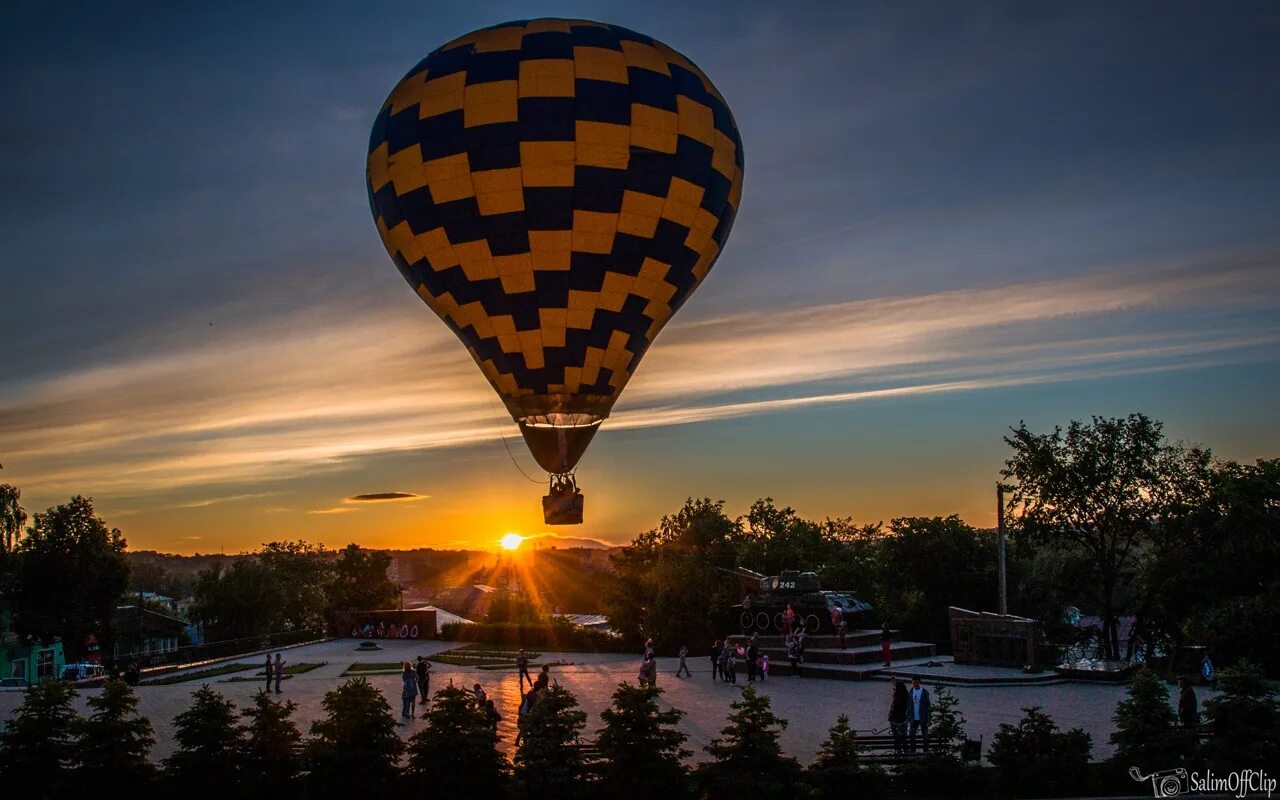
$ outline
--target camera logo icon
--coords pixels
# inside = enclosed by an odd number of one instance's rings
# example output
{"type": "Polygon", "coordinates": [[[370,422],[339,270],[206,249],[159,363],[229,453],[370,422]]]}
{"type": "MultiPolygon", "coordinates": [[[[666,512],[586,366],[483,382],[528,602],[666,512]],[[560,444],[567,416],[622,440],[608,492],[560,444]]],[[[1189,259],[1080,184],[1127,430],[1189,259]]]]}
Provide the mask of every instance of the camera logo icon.
{"type": "Polygon", "coordinates": [[[1158,798],[1168,798],[1179,797],[1189,791],[1188,772],[1183,768],[1176,768],[1159,771],[1144,776],[1137,767],[1130,767],[1129,774],[1132,779],[1139,782],[1151,781],[1153,797],[1158,798]]]}

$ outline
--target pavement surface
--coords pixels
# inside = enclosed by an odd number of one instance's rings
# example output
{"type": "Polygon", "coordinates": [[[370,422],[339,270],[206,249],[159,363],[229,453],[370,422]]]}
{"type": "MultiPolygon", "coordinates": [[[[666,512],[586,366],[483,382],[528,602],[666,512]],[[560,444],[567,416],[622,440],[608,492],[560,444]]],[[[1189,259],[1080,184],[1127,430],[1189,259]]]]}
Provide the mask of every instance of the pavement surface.
{"type": "MultiPolygon", "coordinates": [[[[1017,723],[1025,707],[1039,705],[1063,728],[1080,727],[1093,736],[1093,758],[1106,759],[1113,750],[1108,742],[1116,703],[1126,695],[1123,685],[1064,683],[1040,686],[954,686],[949,689],[959,700],[969,738],[983,737],[984,754],[1001,722],[1017,723]]],[[[809,763],[838,715],[847,713],[855,730],[868,731],[885,729],[890,684],[882,681],[853,681],[775,676],[757,686],[771,697],[774,712],[789,721],[781,739],[785,752],[809,763]]],[[[355,639],[344,639],[314,644],[285,651],[288,663],[327,662],[324,666],[283,681],[281,698],[299,703],[293,718],[305,735],[311,723],[322,716],[321,698],[343,680],[342,673],[354,662],[397,662],[458,647],[454,642],[381,640],[381,651],[357,652],[355,639]]],[[[746,682],[741,670],[737,687],[712,680],[709,658],[689,658],[693,677],[675,679],[676,658],[659,660],[658,686],[665,690],[662,703],[688,712],[681,724],[695,762],[705,758],[702,748],[723,729],[730,705],[746,682]]],[[[587,653],[545,653],[539,661],[563,660],[572,664],[551,667],[552,678],[574,692],[589,717],[584,739],[601,727],[600,712],[610,704],[610,696],[619,681],[635,682],[639,656],[587,653]]],[[[502,715],[500,748],[510,752],[520,694],[514,670],[506,672],[433,664],[432,692],[450,681],[468,687],[481,682],[502,715]]],[[[191,693],[202,684],[198,680],[164,686],[138,686],[140,712],[152,721],[157,741],[152,757],[159,760],[173,752],[172,719],[189,706],[191,693]]],[[[225,682],[229,674],[205,681],[243,709],[263,684],[259,682],[225,682]]],[[[369,680],[384,694],[399,719],[400,677],[393,674],[369,676],[369,680]]],[[[6,720],[21,701],[21,693],[0,693],[0,720],[6,720]]],[[[399,729],[406,738],[421,728],[421,721],[411,719],[399,729]]],[[[86,690],[76,703],[83,714],[86,696],[98,690],[86,690]]],[[[238,675],[254,675],[256,668],[238,675]]],[[[1177,688],[1170,687],[1171,702],[1177,688]]],[[[927,671],[921,673],[928,686],[927,671]]]]}

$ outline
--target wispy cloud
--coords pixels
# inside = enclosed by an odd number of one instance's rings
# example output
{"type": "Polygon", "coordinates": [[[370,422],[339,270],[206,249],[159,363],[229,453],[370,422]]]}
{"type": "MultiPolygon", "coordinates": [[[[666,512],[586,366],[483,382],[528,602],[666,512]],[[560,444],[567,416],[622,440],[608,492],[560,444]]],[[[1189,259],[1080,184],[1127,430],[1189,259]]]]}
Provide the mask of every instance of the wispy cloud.
{"type": "MultiPolygon", "coordinates": [[[[312,311],[194,344],[177,341],[170,350],[138,358],[125,357],[71,373],[0,390],[0,453],[8,471],[30,494],[80,492],[121,495],[310,475],[362,455],[490,442],[513,428],[474,365],[443,326],[407,303],[389,315],[312,311]]],[[[672,326],[653,348],[608,424],[613,429],[670,425],[897,396],[958,392],[1179,369],[1275,356],[1280,324],[1262,312],[1280,306],[1280,264],[1270,262],[1190,268],[1178,265],[1109,271],[1064,279],[730,315],[672,326]]],[[[356,495],[310,514],[348,513],[364,502],[420,499],[408,491],[356,495]]],[[[232,494],[185,502],[187,508],[247,500],[257,494],[232,494]]]]}

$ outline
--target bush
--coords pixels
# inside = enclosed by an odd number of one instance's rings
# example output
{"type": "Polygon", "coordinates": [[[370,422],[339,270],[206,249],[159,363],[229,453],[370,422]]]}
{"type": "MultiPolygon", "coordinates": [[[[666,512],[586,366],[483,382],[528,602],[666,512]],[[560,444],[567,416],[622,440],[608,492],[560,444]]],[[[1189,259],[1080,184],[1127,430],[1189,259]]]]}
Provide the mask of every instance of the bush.
{"type": "Polygon", "coordinates": [[[88,699],[91,715],[79,723],[80,734],[75,747],[76,781],[83,796],[94,796],[105,800],[146,795],[156,772],[147,756],[154,741],[151,723],[137,713],[138,699],[129,685],[119,679],[107,682],[100,693],[88,699]]]}
{"type": "Polygon", "coordinates": [[[524,793],[530,798],[570,798],[585,795],[586,766],[582,754],[574,748],[585,725],[587,714],[579,709],[576,697],[564,687],[556,685],[542,691],[524,719],[522,742],[514,757],[517,778],[524,793]]]}
{"type": "Polygon", "coordinates": [[[448,623],[441,627],[441,639],[445,641],[478,642],[509,645],[515,647],[537,647],[547,650],[590,652],[631,652],[631,648],[619,637],[599,631],[586,629],[561,619],[553,618],[547,621],[532,623],[448,623]]]}
{"type": "Polygon", "coordinates": [[[863,768],[859,763],[859,755],[863,748],[858,741],[855,732],[850,728],[848,715],[841,714],[822,745],[814,762],[807,770],[807,776],[813,797],[819,800],[834,800],[851,796],[862,799],[873,800],[888,796],[888,778],[878,766],[863,768]]]}
{"type": "Polygon", "coordinates": [[[55,792],[74,759],[74,734],[80,719],[70,705],[77,694],[70,684],[59,681],[50,681],[27,688],[22,703],[0,733],[0,786],[23,787],[41,786],[51,793],[55,792]]]}
{"type": "Polygon", "coordinates": [[[1215,771],[1224,772],[1280,763],[1280,706],[1273,690],[1263,679],[1262,669],[1256,664],[1246,661],[1235,667],[1221,670],[1216,674],[1215,683],[1221,694],[1208,700],[1205,705],[1212,734],[1204,749],[1204,755],[1209,767],[1215,771]]]}
{"type": "Polygon", "coordinates": [[[310,768],[311,796],[324,797],[377,796],[391,793],[396,789],[399,773],[398,762],[404,746],[396,731],[396,722],[391,713],[391,707],[381,693],[364,678],[350,679],[324,696],[322,704],[326,717],[311,724],[311,739],[307,742],[305,762],[310,768]]]}
{"type": "Polygon", "coordinates": [[[242,764],[243,741],[234,704],[206,685],[194,693],[192,706],[175,718],[173,738],[180,748],[165,761],[167,780],[173,790],[182,795],[203,796],[207,793],[235,793],[242,764]]]}
{"type": "Polygon", "coordinates": [[[1008,794],[1021,797],[1046,797],[1079,794],[1084,784],[1091,752],[1091,736],[1079,728],[1062,732],[1051,718],[1036,706],[1024,709],[1025,715],[1018,725],[1001,724],[988,754],[989,761],[999,771],[1002,788],[1008,794]]]}
{"type": "Polygon", "coordinates": [[[244,787],[248,794],[258,797],[292,796],[293,783],[302,765],[296,749],[301,741],[300,732],[290,717],[298,706],[292,701],[280,702],[275,700],[264,690],[254,696],[254,705],[241,712],[241,716],[247,720],[244,759],[245,770],[244,787]]]}
{"type": "Polygon", "coordinates": [[[612,697],[613,706],[600,713],[606,725],[596,737],[604,762],[600,773],[610,796],[622,800],[648,800],[655,797],[672,798],[687,793],[687,775],[681,760],[692,754],[682,747],[688,736],[675,728],[686,713],[677,709],[661,710],[657,701],[664,691],[654,686],[636,686],[620,682],[612,697]]]}
{"type": "Polygon", "coordinates": [[[1176,716],[1169,703],[1166,685],[1150,670],[1144,667],[1136,671],[1130,681],[1127,699],[1118,702],[1113,720],[1117,729],[1109,738],[1116,749],[1112,760],[1138,768],[1144,773],[1172,767],[1181,754],[1185,738],[1177,735],[1176,716]]]}
{"type": "Polygon", "coordinates": [[[477,800],[486,800],[502,795],[509,770],[506,760],[497,750],[498,735],[490,723],[483,708],[464,689],[450,684],[435,694],[429,711],[422,715],[427,726],[411,738],[408,745],[409,762],[408,773],[416,791],[441,797],[462,797],[477,800]]]}
{"type": "Polygon", "coordinates": [[[703,749],[716,760],[701,766],[695,774],[697,782],[710,800],[738,800],[744,796],[762,800],[790,800],[802,794],[802,771],[796,759],[783,756],[778,739],[788,722],[772,713],[770,698],[749,686],[742,691],[741,698],[732,704],[727,726],[722,731],[722,738],[715,738],[703,749]]]}

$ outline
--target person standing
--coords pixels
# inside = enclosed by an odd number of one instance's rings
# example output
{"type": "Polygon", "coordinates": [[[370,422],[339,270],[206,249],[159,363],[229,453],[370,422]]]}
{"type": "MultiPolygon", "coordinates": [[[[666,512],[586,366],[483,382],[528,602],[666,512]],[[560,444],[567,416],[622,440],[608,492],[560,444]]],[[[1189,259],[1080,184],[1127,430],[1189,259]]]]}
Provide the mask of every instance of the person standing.
{"type": "Polygon", "coordinates": [[[272,691],[272,662],[271,655],[268,653],[265,658],[265,663],[264,667],[266,684],[265,691],[269,693],[272,691]]]}
{"type": "Polygon", "coordinates": [[[656,656],[649,656],[644,663],[645,669],[646,681],[650,687],[656,687],[657,679],[657,667],[656,656]]]}
{"type": "Polygon", "coordinates": [[[884,664],[886,668],[891,666],[891,654],[892,634],[886,621],[882,627],[881,638],[881,646],[884,664]]]}
{"type": "Polygon", "coordinates": [[[648,665],[650,660],[646,655],[642,660],[637,673],[637,685],[643,687],[647,684],[648,678],[648,665]]]}
{"type": "Polygon", "coordinates": [[[929,738],[928,729],[931,713],[931,702],[929,693],[922,685],[921,679],[917,676],[912,678],[912,687],[910,691],[910,702],[908,706],[909,741],[909,752],[915,753],[917,731],[921,734],[923,752],[927,753],[929,748],[929,738]]]}
{"type": "Polygon", "coordinates": [[[718,664],[720,677],[723,682],[729,682],[729,674],[731,663],[731,646],[726,642],[719,650],[718,664]]]}
{"type": "Polygon", "coordinates": [[[791,635],[793,626],[795,623],[796,615],[794,610],[790,604],[787,604],[783,617],[782,631],[781,632],[784,639],[791,635]]]}
{"type": "Polygon", "coordinates": [[[424,706],[426,705],[429,697],[429,687],[431,664],[423,657],[418,655],[415,671],[419,695],[424,706]]]}
{"type": "Polygon", "coordinates": [[[754,683],[757,671],[756,667],[759,653],[754,634],[746,647],[746,657],[747,675],[748,683],[754,683]]]}
{"type": "Polygon", "coordinates": [[[500,723],[502,718],[498,712],[494,701],[490,700],[485,700],[482,705],[484,710],[487,721],[492,730],[496,732],[500,723]]]}
{"type": "Polygon", "coordinates": [[[528,670],[529,660],[525,650],[520,648],[516,662],[518,668],[519,686],[523,691],[525,679],[528,679],[531,688],[534,682],[528,670]]]}
{"type": "Polygon", "coordinates": [[[402,676],[402,719],[410,719],[414,717],[415,701],[417,694],[417,685],[415,672],[411,664],[407,661],[403,663],[402,676]]]}
{"type": "Polygon", "coordinates": [[[644,657],[650,659],[655,657],[655,651],[653,641],[651,638],[646,640],[644,647],[644,657]]]}
{"type": "Polygon", "coordinates": [[[688,647],[682,644],[678,650],[679,664],[676,677],[681,677],[682,672],[685,677],[691,677],[691,672],[687,664],[688,647]]]}
{"type": "Polygon", "coordinates": [[[793,636],[788,638],[787,643],[787,657],[790,663],[792,676],[798,677],[802,677],[802,672],[801,665],[802,656],[798,637],[793,636]]]}
{"type": "Polygon", "coordinates": [[[838,632],[840,648],[842,651],[847,650],[846,641],[846,624],[842,607],[838,604],[832,608],[831,615],[832,626],[838,632]]]}
{"type": "Polygon", "coordinates": [[[894,678],[891,684],[891,700],[888,717],[888,721],[894,738],[894,746],[895,754],[901,754],[905,753],[908,725],[907,720],[910,698],[901,680],[894,678]]]}
{"type": "Polygon", "coordinates": [[[762,681],[766,680],[769,672],[769,658],[767,654],[763,654],[760,659],[760,678],[762,681]]]}
{"type": "Polygon", "coordinates": [[[1205,685],[1211,684],[1214,676],[1214,665],[1207,652],[1203,656],[1201,662],[1200,673],[1202,681],[1205,685]]]}
{"type": "Polygon", "coordinates": [[[280,652],[276,653],[273,666],[273,670],[275,685],[275,693],[278,694],[282,693],[281,687],[281,683],[284,671],[284,661],[280,652]]]}
{"type": "Polygon", "coordinates": [[[720,677],[719,661],[722,649],[720,640],[716,640],[713,644],[710,655],[711,661],[713,682],[720,677]]]}
{"type": "Polygon", "coordinates": [[[1189,681],[1184,677],[1178,678],[1179,696],[1177,714],[1179,724],[1185,728],[1195,728],[1199,726],[1200,722],[1197,697],[1189,681]]]}

